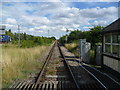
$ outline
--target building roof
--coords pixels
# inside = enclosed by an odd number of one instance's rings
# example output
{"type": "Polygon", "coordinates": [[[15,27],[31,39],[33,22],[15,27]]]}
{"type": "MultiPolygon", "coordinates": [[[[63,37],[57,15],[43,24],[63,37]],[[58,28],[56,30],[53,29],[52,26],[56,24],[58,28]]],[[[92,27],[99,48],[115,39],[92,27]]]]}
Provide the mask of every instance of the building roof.
{"type": "Polygon", "coordinates": [[[118,19],[106,27],[102,30],[101,29],[101,33],[105,33],[116,32],[120,32],[120,18],[118,19]]]}

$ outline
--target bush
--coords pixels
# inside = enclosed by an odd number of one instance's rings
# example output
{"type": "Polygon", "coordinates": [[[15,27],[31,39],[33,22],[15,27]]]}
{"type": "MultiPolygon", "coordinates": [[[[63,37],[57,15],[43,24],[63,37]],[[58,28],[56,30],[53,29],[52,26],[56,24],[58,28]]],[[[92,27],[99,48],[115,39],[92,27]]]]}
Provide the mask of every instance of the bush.
{"type": "Polygon", "coordinates": [[[26,48],[25,47],[29,48],[35,46],[34,42],[30,40],[22,40],[21,43],[20,47],[26,48]]]}
{"type": "MultiPolygon", "coordinates": [[[[48,45],[52,43],[53,40],[55,40],[55,37],[49,37],[51,38],[43,37],[36,36],[25,34],[27,33],[20,33],[20,47],[26,48],[27,47],[28,48],[33,47],[39,45],[47,45],[48,43],[48,45]]],[[[14,35],[11,31],[11,30],[7,31],[6,30],[6,35],[9,35],[10,36],[12,40],[12,44],[16,44],[17,46],[18,42],[18,38],[19,34],[18,33],[14,33],[14,35]]]]}

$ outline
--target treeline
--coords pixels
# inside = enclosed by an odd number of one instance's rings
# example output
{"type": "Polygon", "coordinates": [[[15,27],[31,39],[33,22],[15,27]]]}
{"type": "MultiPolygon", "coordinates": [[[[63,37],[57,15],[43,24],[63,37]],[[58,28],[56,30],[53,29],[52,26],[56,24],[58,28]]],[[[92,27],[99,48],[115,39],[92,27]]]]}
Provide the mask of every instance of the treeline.
{"type": "Polygon", "coordinates": [[[99,33],[101,29],[105,28],[101,26],[94,26],[96,27],[92,28],[88,31],[83,31],[77,30],[71,31],[69,35],[65,35],[59,39],[62,44],[75,42],[79,42],[79,39],[86,39],[86,41],[91,43],[93,49],[93,47],[94,47],[96,43],[101,43],[102,39],[102,35],[99,33]],[[67,40],[66,42],[66,38],[67,36],[67,40]]]}
{"type": "MultiPolygon", "coordinates": [[[[49,37],[51,38],[43,37],[36,36],[25,34],[27,33],[20,33],[20,47],[27,47],[27,48],[39,45],[42,45],[51,44],[54,39],[55,41],[55,37],[49,37]]],[[[10,28],[7,32],[6,30],[6,35],[8,35],[12,38],[11,39],[12,44],[18,44],[19,34],[17,33],[12,33],[10,28]]]]}

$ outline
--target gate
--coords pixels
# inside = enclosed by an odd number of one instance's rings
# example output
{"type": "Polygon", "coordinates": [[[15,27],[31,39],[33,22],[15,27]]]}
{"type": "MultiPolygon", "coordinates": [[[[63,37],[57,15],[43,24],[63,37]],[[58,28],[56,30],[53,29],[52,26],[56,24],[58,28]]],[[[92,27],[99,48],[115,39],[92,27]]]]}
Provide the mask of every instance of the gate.
{"type": "Polygon", "coordinates": [[[90,54],[91,44],[85,41],[87,40],[83,39],[80,39],[80,56],[82,61],[83,59],[83,62],[88,63],[90,63],[90,54]]]}
{"type": "Polygon", "coordinates": [[[101,58],[102,60],[102,46],[101,45],[97,45],[96,48],[95,57],[96,63],[97,65],[101,65],[102,61],[101,58]]]}

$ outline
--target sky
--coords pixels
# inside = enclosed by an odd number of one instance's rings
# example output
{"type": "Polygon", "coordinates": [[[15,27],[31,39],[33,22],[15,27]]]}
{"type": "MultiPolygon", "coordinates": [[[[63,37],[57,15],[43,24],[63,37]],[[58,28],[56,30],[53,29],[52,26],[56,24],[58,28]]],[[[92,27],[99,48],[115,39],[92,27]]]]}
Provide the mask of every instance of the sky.
{"type": "Polygon", "coordinates": [[[25,0],[20,0],[12,1],[14,0],[8,1],[10,0],[5,0],[1,2],[0,6],[2,11],[0,15],[0,25],[6,25],[6,30],[12,29],[10,30],[13,32],[18,32],[17,28],[19,24],[20,26],[21,33],[25,33],[37,36],[46,36],[44,37],[52,36],[56,36],[54,37],[59,38],[62,36],[66,34],[70,33],[70,32],[67,33],[66,30],[67,29],[72,31],[78,29],[82,31],[86,31],[95,26],[100,25],[105,27],[117,19],[118,19],[118,0],[97,0],[97,2],[94,2],[94,0],[85,0],[76,0],[76,2],[73,0],[68,1],[68,0],[61,1],[59,0],[53,0],[55,1],[49,0],[44,0],[44,2],[36,0],[29,0],[29,2],[25,0]],[[49,30],[49,34],[48,36],[48,32],[49,30]]]}

